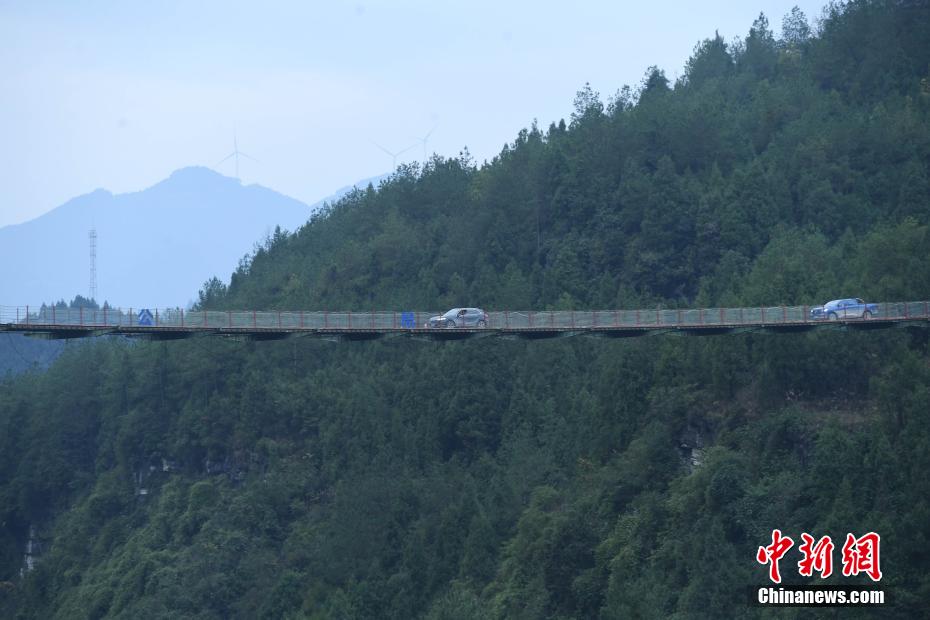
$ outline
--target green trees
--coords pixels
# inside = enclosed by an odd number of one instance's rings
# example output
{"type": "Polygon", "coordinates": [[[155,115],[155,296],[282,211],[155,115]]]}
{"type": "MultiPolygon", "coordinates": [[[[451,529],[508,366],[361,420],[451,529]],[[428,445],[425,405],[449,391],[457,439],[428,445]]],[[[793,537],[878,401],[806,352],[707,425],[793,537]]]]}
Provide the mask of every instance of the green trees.
{"type": "MultiPolygon", "coordinates": [[[[733,69],[733,61],[722,38],[716,33],[714,38],[703,41],[696,47],[692,56],[685,65],[685,79],[687,84],[698,89],[710,80],[725,80],[730,74],[733,69]]],[[[754,49],[759,44],[755,43],[761,35],[754,28],[750,33],[750,40],[754,49]]]]}
{"type": "MultiPolygon", "coordinates": [[[[305,339],[264,343],[198,339],[168,343],[108,341],[72,344],[49,371],[0,380],[0,617],[274,617],[579,618],[749,616],[744,587],[761,580],[753,554],[774,528],[834,535],[873,528],[890,542],[884,568],[903,616],[918,615],[928,591],[928,390],[926,333],[891,329],[883,332],[602,340],[332,343],[305,339]],[[34,570],[20,580],[23,546],[31,528],[45,548],[34,570]]],[[[926,299],[930,294],[927,172],[930,104],[917,91],[930,57],[921,4],[873,2],[835,5],[821,31],[813,34],[799,10],[786,17],[780,40],[761,16],[741,44],[727,45],[717,36],[700,44],[677,85],[651,67],[637,93],[626,88],[606,107],[589,86],[579,91],[570,121],[524,130],[488,166],[476,167],[466,155],[401,169],[379,187],[351,193],[291,235],[278,230],[243,260],[227,286],[217,278],[204,283],[199,308],[426,309],[468,303],[496,309],[815,304],[836,296],[926,299]],[[873,52],[885,75],[855,60],[873,52]]]]}

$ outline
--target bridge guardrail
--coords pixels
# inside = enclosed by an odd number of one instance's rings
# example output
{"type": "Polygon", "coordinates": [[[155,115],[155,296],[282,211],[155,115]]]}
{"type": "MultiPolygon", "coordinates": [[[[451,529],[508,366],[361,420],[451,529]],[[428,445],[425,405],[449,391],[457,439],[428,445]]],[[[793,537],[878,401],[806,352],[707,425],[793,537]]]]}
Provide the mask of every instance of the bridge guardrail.
{"type": "MultiPolygon", "coordinates": [[[[72,308],[49,306],[34,307],[0,306],[0,324],[33,325],[38,327],[121,328],[143,329],[147,328],[255,330],[338,330],[380,331],[422,329],[429,317],[439,312],[362,311],[204,311],[200,310],[129,308],[72,308]]],[[[692,327],[821,324],[830,321],[810,319],[810,306],[765,306],[767,307],[610,310],[489,311],[489,328],[512,330],[556,330],[565,331],[604,328],[682,328],[692,327]]],[[[930,319],[930,302],[925,301],[879,303],[872,320],[930,319]]]]}

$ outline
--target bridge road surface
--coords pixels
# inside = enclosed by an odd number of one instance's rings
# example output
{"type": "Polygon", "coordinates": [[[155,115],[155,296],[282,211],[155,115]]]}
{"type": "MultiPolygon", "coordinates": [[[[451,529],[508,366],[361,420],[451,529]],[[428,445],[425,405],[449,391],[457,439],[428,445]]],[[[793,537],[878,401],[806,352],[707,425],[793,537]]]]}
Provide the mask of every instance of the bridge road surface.
{"type": "Polygon", "coordinates": [[[583,335],[618,338],[660,334],[711,335],[751,332],[776,333],[795,333],[821,329],[866,330],[930,325],[930,301],[878,303],[876,312],[870,318],[840,317],[836,320],[811,319],[809,306],[781,306],[730,308],[547,311],[489,311],[488,326],[482,327],[428,328],[425,323],[440,312],[400,311],[223,311],[139,308],[78,309],[74,308],[0,306],[0,331],[50,339],[65,339],[112,335],[119,335],[157,340],[172,340],[204,335],[270,340],[307,336],[343,340],[372,340],[389,336],[404,336],[440,340],[457,340],[481,337],[500,337],[538,339],[583,335]]]}

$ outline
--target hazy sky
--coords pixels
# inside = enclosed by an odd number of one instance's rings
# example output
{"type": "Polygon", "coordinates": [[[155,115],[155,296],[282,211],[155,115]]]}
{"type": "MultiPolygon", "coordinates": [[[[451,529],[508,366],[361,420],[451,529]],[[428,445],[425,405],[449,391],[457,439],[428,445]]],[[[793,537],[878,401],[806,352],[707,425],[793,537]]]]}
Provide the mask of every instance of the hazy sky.
{"type": "Polygon", "coordinates": [[[205,165],[233,177],[234,162],[217,163],[232,151],[234,131],[241,150],[260,161],[239,160],[243,183],[259,183],[309,203],[347,184],[388,171],[392,161],[373,141],[394,152],[415,145],[398,160],[423,159],[421,137],[432,129],[428,151],[454,157],[465,145],[478,162],[491,158],[536,117],[542,127],[570,115],[575,92],[587,81],[606,98],[625,84],[637,85],[649,65],[658,65],[674,80],[698,41],[719,32],[727,41],[744,36],[761,10],[778,35],[782,17],[797,3],[814,25],[824,1],[780,0],[679,2],[487,2],[483,1],[301,2],[164,1],[160,2],[0,2],[0,214],[0,226],[25,221],[99,186],[115,192],[143,190],[183,166],[205,165]]]}

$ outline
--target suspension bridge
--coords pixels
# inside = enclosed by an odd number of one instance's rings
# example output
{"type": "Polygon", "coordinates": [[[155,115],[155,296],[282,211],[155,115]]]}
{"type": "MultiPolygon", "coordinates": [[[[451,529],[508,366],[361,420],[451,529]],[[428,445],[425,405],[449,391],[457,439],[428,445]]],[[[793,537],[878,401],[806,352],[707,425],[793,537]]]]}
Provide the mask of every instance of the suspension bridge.
{"type": "Polygon", "coordinates": [[[429,318],[441,313],[414,311],[321,311],[259,310],[234,311],[134,308],[72,308],[45,306],[39,308],[0,306],[0,331],[50,339],[66,339],[113,335],[159,340],[173,340],[205,335],[256,340],[276,340],[294,337],[315,337],[342,340],[370,340],[393,336],[404,336],[435,340],[457,340],[485,337],[540,339],[582,335],[619,338],[666,334],[701,336],[751,332],[774,333],[801,333],[818,329],[863,330],[930,325],[930,301],[877,303],[873,312],[865,317],[812,317],[810,306],[777,306],[732,308],[600,310],[491,311],[480,326],[440,328],[427,327],[429,318]]]}

